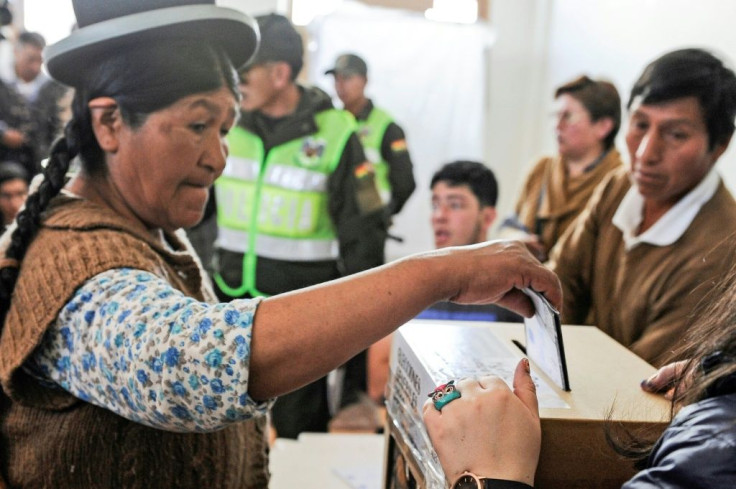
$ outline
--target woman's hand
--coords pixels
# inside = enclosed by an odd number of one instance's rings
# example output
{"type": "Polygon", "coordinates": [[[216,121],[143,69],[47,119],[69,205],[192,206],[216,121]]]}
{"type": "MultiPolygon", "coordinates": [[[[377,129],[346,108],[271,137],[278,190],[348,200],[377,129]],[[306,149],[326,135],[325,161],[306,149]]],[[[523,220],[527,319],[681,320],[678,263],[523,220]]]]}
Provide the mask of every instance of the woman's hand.
{"type": "MultiPolygon", "coordinates": [[[[664,393],[664,397],[671,401],[674,395],[676,382],[681,376],[688,363],[687,359],[682,361],[674,362],[666,365],[661,368],[651,376],[641,382],[641,388],[645,391],[651,393],[664,393]]],[[[687,378],[684,383],[688,383],[687,378]]]]}
{"type": "Polygon", "coordinates": [[[462,397],[450,401],[439,412],[434,406],[431,399],[426,402],[423,409],[424,422],[448,481],[452,482],[467,470],[481,477],[519,481],[533,486],[541,445],[541,430],[535,386],[530,376],[528,360],[524,359],[518,365],[515,372],[513,393],[502,379],[492,375],[478,379],[462,379],[456,385],[462,397]]]}
{"type": "Polygon", "coordinates": [[[454,271],[451,275],[463,280],[458,291],[449,300],[462,304],[495,303],[528,317],[535,313],[530,299],[520,290],[529,287],[543,294],[552,305],[559,309],[561,305],[561,289],[557,276],[534,258],[525,245],[517,241],[495,241],[459,248],[446,248],[440,251],[451,254],[452,261],[463,263],[454,266],[454,271]]]}

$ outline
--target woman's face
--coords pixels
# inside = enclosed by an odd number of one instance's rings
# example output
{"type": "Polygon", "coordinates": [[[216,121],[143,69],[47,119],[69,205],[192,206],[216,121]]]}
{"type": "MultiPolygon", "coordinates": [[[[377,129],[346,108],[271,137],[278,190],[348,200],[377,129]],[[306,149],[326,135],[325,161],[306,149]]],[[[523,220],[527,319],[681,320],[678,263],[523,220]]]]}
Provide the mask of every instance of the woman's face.
{"type": "Polygon", "coordinates": [[[118,149],[108,156],[109,179],[113,187],[113,198],[117,199],[116,208],[132,215],[148,227],[169,230],[190,227],[200,222],[212,183],[223,171],[228,153],[226,135],[236,121],[237,101],[227,87],[216,90],[187,96],[168,107],[149,115],[144,124],[136,129],[124,124],[119,133],[118,149]]]}
{"type": "Polygon", "coordinates": [[[603,145],[601,136],[596,123],[591,120],[591,115],[581,101],[566,93],[560,95],[556,100],[556,125],[555,129],[557,138],[558,150],[561,156],[572,159],[577,159],[590,153],[593,148],[597,152],[602,150],[603,145]]]}

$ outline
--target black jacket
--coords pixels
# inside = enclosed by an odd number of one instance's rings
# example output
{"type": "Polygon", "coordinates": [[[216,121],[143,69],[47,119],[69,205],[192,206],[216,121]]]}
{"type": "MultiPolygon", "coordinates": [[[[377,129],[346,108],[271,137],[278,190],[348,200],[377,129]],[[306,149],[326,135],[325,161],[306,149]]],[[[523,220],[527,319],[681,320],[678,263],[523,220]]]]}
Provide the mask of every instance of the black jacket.
{"type": "Polygon", "coordinates": [[[736,394],[732,393],[709,398],[685,407],[678,413],[658,441],[647,462],[647,467],[625,484],[622,489],[646,489],[650,488],[667,489],[730,489],[736,487],[736,414],[736,394]]]}

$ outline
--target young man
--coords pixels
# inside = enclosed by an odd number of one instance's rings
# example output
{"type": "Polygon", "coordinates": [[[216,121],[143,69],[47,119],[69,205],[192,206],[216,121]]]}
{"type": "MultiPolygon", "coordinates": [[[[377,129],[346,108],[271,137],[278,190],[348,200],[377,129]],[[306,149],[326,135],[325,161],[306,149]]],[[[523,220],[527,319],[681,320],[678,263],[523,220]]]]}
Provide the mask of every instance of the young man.
{"type": "MultiPolygon", "coordinates": [[[[431,220],[436,248],[477,244],[487,240],[487,234],[496,217],[496,205],[498,188],[494,173],[482,163],[471,161],[456,161],[447,164],[434,174],[430,186],[432,193],[432,209],[431,220]]],[[[426,319],[475,320],[510,322],[521,322],[521,317],[503,308],[493,305],[460,305],[448,302],[439,302],[421,313],[416,317],[426,319]]]]}
{"type": "Polygon", "coordinates": [[[666,54],[649,65],[634,86],[628,103],[629,123],[626,138],[631,164],[609,175],[596,190],[583,213],[550,253],[550,266],[559,275],[564,291],[562,318],[565,323],[595,325],[650,363],[660,367],[679,344],[705,294],[729,268],[724,262],[733,243],[731,239],[736,227],[736,203],[715,169],[715,164],[731,142],[736,114],[736,75],[710,53],[697,49],[685,49],[666,54]]]}
{"type": "Polygon", "coordinates": [[[457,161],[444,165],[432,178],[430,187],[432,192],[432,207],[431,220],[436,248],[474,244],[486,241],[488,231],[496,218],[497,184],[495,177],[491,170],[481,163],[469,161],[457,161]]]}
{"type": "Polygon", "coordinates": [[[343,54],[336,59],[335,66],[324,73],[334,75],[335,89],[346,110],[354,115],[358,123],[358,133],[367,158],[374,165],[377,184],[383,201],[390,215],[397,214],[416,188],[412,170],[412,164],[406,144],[404,132],[387,112],[375,106],[365,94],[365,89],[367,82],[367,65],[362,58],[354,54],[343,54]]]}
{"type": "MultiPolygon", "coordinates": [[[[498,193],[498,186],[493,172],[486,166],[480,162],[460,160],[445,164],[432,177],[430,187],[432,194],[432,209],[431,220],[436,248],[471,245],[486,241],[488,232],[496,217],[496,205],[498,193]]],[[[522,322],[522,317],[501,307],[494,305],[462,305],[449,302],[438,302],[415,317],[419,319],[432,319],[510,322],[522,322]]],[[[368,364],[367,391],[370,398],[378,404],[382,404],[388,377],[391,336],[380,340],[368,349],[368,364]]]]}
{"type": "MultiPolygon", "coordinates": [[[[230,153],[224,173],[216,183],[218,238],[216,245],[215,279],[221,299],[272,295],[306,287],[381,265],[386,234],[385,212],[375,184],[374,174],[355,132],[355,120],[348,112],[334,109],[328,95],[319,89],[300,85],[295,81],[303,63],[302,39],[287,18],[271,14],[257,18],[261,36],[260,48],[248,67],[241,74],[242,112],[239,124],[229,135],[230,153]]],[[[273,421],[279,436],[295,438],[301,431],[325,431],[331,414],[343,403],[350,401],[339,394],[341,383],[338,379],[336,389],[329,389],[324,378],[278,399],[273,410],[273,421]]],[[[349,365],[351,385],[358,389],[365,385],[365,359],[358,357],[349,365]]]]}

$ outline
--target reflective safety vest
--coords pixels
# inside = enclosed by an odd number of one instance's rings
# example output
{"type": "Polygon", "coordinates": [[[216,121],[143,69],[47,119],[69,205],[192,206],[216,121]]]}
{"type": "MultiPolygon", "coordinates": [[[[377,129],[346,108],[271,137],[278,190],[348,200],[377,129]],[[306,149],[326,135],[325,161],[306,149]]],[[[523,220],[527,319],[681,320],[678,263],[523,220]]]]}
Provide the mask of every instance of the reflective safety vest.
{"type": "Polygon", "coordinates": [[[291,140],[273,148],[266,155],[262,140],[253,133],[239,126],[234,127],[228,137],[230,152],[224,172],[215,184],[217,204],[218,237],[216,247],[243,254],[242,284],[231,288],[218,273],[214,278],[222,291],[232,297],[267,295],[258,291],[256,281],[256,264],[258,256],[277,260],[298,261],[338,260],[339,246],[335,230],[328,211],[328,179],[338,165],[348,139],[355,129],[355,121],[348,112],[332,109],[318,113],[315,117],[319,132],[291,140]]]}
{"type": "Polygon", "coordinates": [[[391,116],[383,110],[373,107],[367,119],[358,121],[358,133],[366,155],[367,159],[373,164],[375,172],[375,181],[383,202],[386,206],[391,198],[391,185],[388,177],[389,171],[389,164],[382,158],[381,151],[381,146],[384,135],[388,126],[393,120],[391,116]]]}

